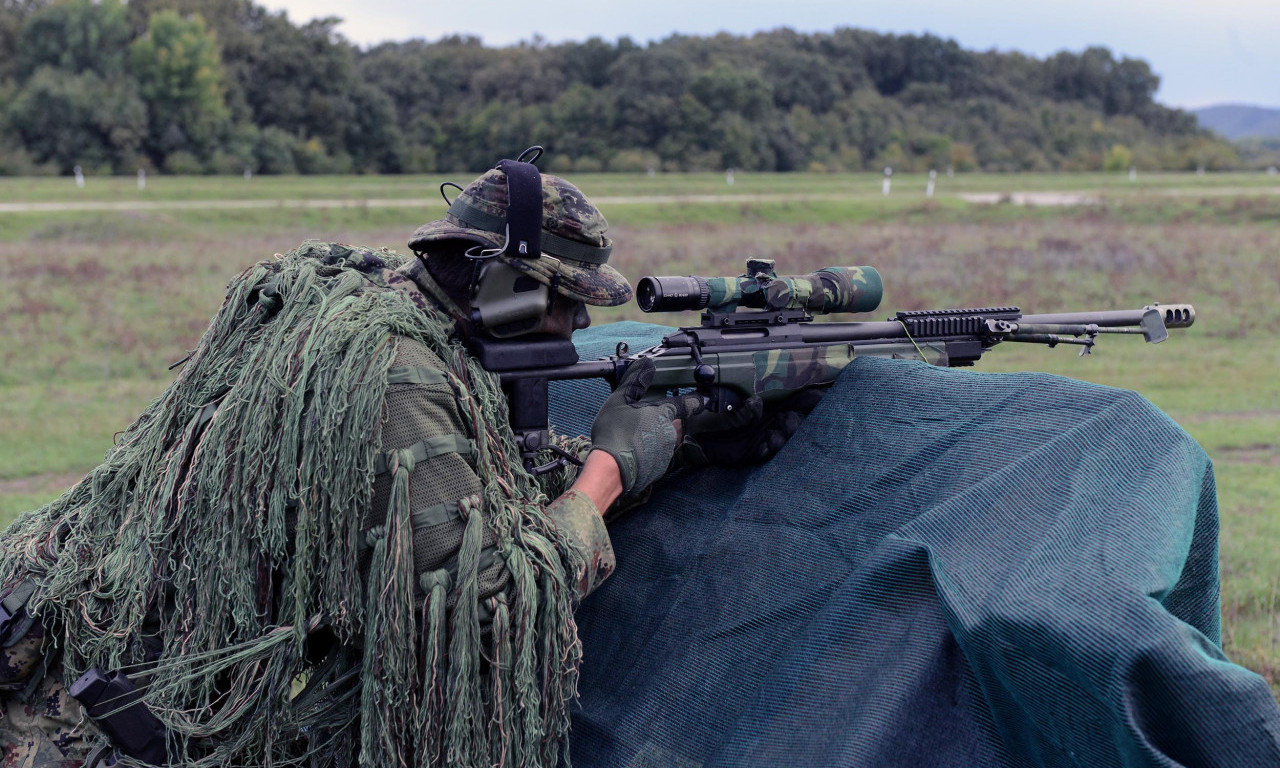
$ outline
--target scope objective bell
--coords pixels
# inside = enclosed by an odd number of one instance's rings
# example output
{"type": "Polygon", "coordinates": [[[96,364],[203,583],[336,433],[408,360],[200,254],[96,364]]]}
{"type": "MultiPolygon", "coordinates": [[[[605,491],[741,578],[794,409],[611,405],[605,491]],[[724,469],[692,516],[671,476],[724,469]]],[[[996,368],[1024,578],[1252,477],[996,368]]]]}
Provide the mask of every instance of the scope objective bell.
{"type": "Polygon", "coordinates": [[[641,310],[647,313],[698,310],[704,309],[709,304],[709,287],[706,279],[694,276],[681,277],[671,276],[645,276],[638,282],[636,290],[636,301],[641,310]]]}

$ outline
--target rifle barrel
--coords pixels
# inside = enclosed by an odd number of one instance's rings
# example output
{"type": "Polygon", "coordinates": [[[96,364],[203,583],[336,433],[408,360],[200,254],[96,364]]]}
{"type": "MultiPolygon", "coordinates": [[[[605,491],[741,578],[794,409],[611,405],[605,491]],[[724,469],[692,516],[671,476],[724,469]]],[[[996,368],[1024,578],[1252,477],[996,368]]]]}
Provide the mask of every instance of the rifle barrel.
{"type": "Polygon", "coordinates": [[[1195,319],[1194,308],[1188,304],[1172,304],[1166,305],[1154,304],[1150,307],[1137,310],[1125,310],[1028,315],[1023,316],[1018,322],[1028,324],[1093,324],[1103,327],[1137,326],[1141,324],[1143,316],[1148,309],[1160,310],[1166,328],[1186,328],[1191,326],[1195,319]]]}
{"type": "Polygon", "coordinates": [[[503,383],[523,379],[546,378],[552,380],[565,380],[598,378],[611,379],[615,371],[615,363],[610,360],[581,361],[569,365],[532,369],[522,369],[498,373],[503,383]]]}
{"type": "Polygon", "coordinates": [[[832,343],[907,338],[906,328],[900,323],[895,321],[844,323],[819,323],[805,324],[801,331],[801,339],[807,343],[832,343]]]}

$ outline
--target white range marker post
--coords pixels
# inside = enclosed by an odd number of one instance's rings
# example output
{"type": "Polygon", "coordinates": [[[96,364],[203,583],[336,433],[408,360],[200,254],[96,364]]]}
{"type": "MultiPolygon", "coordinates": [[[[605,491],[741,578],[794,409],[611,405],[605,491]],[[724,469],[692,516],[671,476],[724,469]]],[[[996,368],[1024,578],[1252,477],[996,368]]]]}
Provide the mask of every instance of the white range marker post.
{"type": "Polygon", "coordinates": [[[887,196],[890,194],[891,186],[891,177],[893,172],[891,167],[886,166],[884,170],[884,176],[882,184],[882,195],[887,196]]]}
{"type": "Polygon", "coordinates": [[[137,172],[137,186],[140,191],[145,190],[146,186],[146,174],[145,169],[139,168],[137,172]]]}
{"type": "Polygon", "coordinates": [[[1129,170],[1129,182],[1136,182],[1137,178],[1137,171],[1135,166],[1131,166],[1129,170]]]}
{"type": "Polygon", "coordinates": [[[1203,165],[1199,165],[1197,169],[1197,175],[1202,177],[1205,173],[1205,168],[1203,165]]]}
{"type": "Polygon", "coordinates": [[[252,176],[252,171],[250,166],[246,165],[243,172],[243,177],[245,181],[251,180],[252,176]]]}
{"type": "Polygon", "coordinates": [[[1267,172],[1269,176],[1276,176],[1279,172],[1276,166],[1269,167],[1267,172]]]}
{"type": "Polygon", "coordinates": [[[76,186],[82,189],[85,187],[85,178],[82,169],[78,164],[73,169],[76,186]]]}
{"type": "Polygon", "coordinates": [[[926,197],[930,199],[934,197],[935,187],[937,175],[937,171],[932,168],[929,172],[929,178],[926,189],[926,197]]]}
{"type": "Polygon", "coordinates": [[[734,170],[730,167],[726,172],[726,184],[730,186],[734,185],[734,170]]]}
{"type": "Polygon", "coordinates": [[[947,169],[947,177],[950,178],[954,177],[955,170],[953,165],[949,165],[947,169]]]}

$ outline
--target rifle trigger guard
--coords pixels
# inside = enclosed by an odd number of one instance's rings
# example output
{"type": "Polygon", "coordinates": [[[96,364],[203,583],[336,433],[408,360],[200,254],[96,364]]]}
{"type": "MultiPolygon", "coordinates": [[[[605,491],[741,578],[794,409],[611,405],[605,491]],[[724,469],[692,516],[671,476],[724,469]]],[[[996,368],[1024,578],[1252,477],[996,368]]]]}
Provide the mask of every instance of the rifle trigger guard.
{"type": "Polygon", "coordinates": [[[531,458],[525,469],[535,476],[539,476],[571,464],[578,467],[583,466],[583,461],[555,445],[549,445],[543,447],[558,455],[555,459],[543,465],[534,465],[531,458]]]}

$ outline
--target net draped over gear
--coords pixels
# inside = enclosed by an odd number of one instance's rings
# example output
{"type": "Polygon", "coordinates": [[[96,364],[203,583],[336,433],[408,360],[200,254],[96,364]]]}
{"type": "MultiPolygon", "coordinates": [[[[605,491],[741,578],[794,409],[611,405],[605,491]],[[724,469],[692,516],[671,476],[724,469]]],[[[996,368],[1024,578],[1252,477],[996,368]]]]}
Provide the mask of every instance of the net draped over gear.
{"type": "MultiPolygon", "coordinates": [[[[859,359],[851,364],[781,452],[759,469],[684,471],[659,480],[649,505],[609,526],[619,568],[576,615],[587,654],[574,715],[572,754],[574,766],[852,766],[872,768],[1162,767],[1273,768],[1280,765],[1280,710],[1263,678],[1226,660],[1220,648],[1217,505],[1212,466],[1200,445],[1136,393],[1046,375],[976,373],[899,360],[859,359]]],[[[597,381],[554,383],[550,421],[566,432],[584,429],[609,390],[597,381]]],[[[641,350],[672,329],[635,322],[581,330],[574,339],[584,360],[611,354],[620,339],[641,350]]]]}
{"type": "Polygon", "coordinates": [[[175,737],[171,757],[175,765],[555,766],[566,739],[581,653],[573,619],[574,575],[585,569],[581,553],[544,514],[549,497],[573,478],[563,474],[545,488],[524,471],[510,431],[501,385],[448,336],[450,320],[420,299],[410,300],[384,277],[406,261],[392,252],[310,242],[284,256],[257,264],[231,281],[225,302],[173,384],[120,436],[100,466],[58,500],[20,517],[0,538],[0,579],[6,588],[30,577],[39,587],[29,606],[49,630],[69,682],[91,667],[124,672],[145,688],[144,701],[175,737]],[[444,544],[417,529],[410,477],[420,460],[412,449],[382,450],[399,425],[383,423],[397,388],[392,367],[431,367],[442,367],[445,376],[432,384],[456,402],[476,479],[458,492],[459,531],[444,544]],[[451,567],[424,571],[419,550],[456,547],[451,567]]]}

